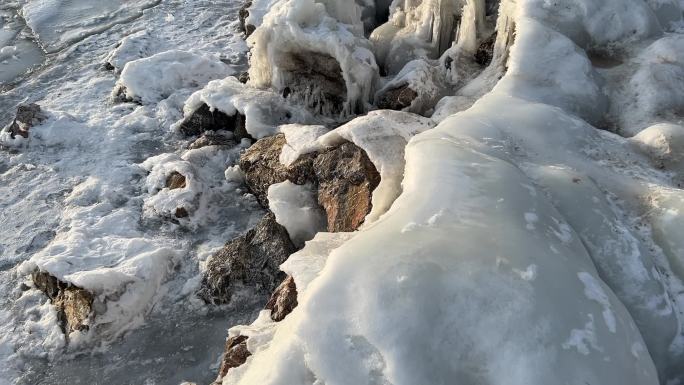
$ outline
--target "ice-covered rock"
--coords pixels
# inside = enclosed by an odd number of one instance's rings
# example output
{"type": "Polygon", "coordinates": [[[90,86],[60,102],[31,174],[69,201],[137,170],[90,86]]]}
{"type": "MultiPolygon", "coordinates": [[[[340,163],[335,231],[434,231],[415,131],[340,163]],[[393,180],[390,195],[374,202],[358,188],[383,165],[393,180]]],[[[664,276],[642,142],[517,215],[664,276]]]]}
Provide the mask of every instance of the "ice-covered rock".
{"type": "Polygon", "coordinates": [[[266,310],[271,310],[271,319],[276,322],[282,321],[297,305],[297,293],[296,284],[292,276],[288,276],[275,290],[265,307],[266,310]]]}
{"type": "Polygon", "coordinates": [[[234,74],[234,70],[217,58],[202,54],[176,50],[169,50],[149,57],[127,62],[121,72],[120,78],[114,91],[115,95],[122,94],[127,99],[147,104],[156,103],[171,96],[174,92],[184,89],[197,89],[212,80],[225,78],[227,76],[234,74]]]}
{"type": "Polygon", "coordinates": [[[59,280],[47,273],[39,271],[34,271],[31,275],[35,287],[43,292],[50,300],[57,310],[58,318],[61,327],[66,336],[75,331],[87,331],[93,314],[93,295],[84,289],[68,284],[59,280]]]}
{"type": "Polygon", "coordinates": [[[26,140],[29,136],[29,131],[31,127],[42,122],[47,119],[46,113],[42,111],[39,105],[32,103],[30,104],[18,105],[15,117],[12,122],[5,127],[0,132],[0,143],[7,143],[14,142],[18,135],[26,140]]]}
{"type": "Polygon", "coordinates": [[[289,98],[302,102],[317,112],[333,116],[348,115],[367,110],[372,97],[378,70],[370,44],[351,22],[358,17],[355,4],[330,0],[321,2],[310,0],[288,0],[277,2],[264,17],[263,22],[248,39],[252,54],[250,61],[250,83],[258,87],[273,87],[277,92],[287,94],[289,98]]]}

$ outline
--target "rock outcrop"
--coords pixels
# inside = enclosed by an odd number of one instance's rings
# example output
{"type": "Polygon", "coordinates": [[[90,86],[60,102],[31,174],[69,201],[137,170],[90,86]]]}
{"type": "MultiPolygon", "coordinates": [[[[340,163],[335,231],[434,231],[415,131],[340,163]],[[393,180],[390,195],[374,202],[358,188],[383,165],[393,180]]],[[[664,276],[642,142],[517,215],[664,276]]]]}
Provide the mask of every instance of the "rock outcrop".
{"type": "Polygon", "coordinates": [[[93,304],[94,298],[92,293],[80,288],[61,281],[48,273],[37,270],[32,273],[32,279],[35,287],[44,292],[51,302],[57,308],[59,322],[62,329],[66,336],[75,331],[87,331],[93,314],[93,304]]]}
{"type": "Polygon", "coordinates": [[[289,166],[285,166],[279,162],[279,158],[283,147],[286,143],[285,137],[282,133],[274,136],[264,138],[257,141],[241,155],[239,162],[240,169],[245,173],[245,183],[263,207],[268,208],[267,192],[270,185],[283,182],[287,180],[299,185],[314,181],[313,162],[315,153],[302,156],[289,166]]]}
{"type": "Polygon", "coordinates": [[[26,138],[28,138],[30,128],[33,126],[38,124],[46,119],[47,117],[41,109],[39,105],[31,103],[32,104],[25,104],[19,105],[14,119],[4,130],[10,133],[10,138],[15,139],[17,135],[26,138]]]}
{"type": "Polygon", "coordinates": [[[247,344],[248,336],[241,336],[230,337],[226,342],[224,353],[221,360],[218,377],[214,384],[220,384],[223,377],[228,373],[230,369],[238,367],[243,364],[251,354],[247,348],[247,344]]]}
{"type": "Polygon", "coordinates": [[[297,299],[297,291],[295,282],[293,276],[288,276],[276,289],[265,307],[265,309],[271,310],[271,319],[276,322],[283,320],[298,304],[297,299]]]}
{"type": "Polygon", "coordinates": [[[402,110],[411,106],[412,103],[418,95],[416,91],[410,88],[408,84],[389,90],[378,96],[376,103],[379,109],[402,110]]]}
{"type": "Polygon", "coordinates": [[[180,131],[187,136],[199,136],[209,131],[213,131],[224,130],[233,132],[234,138],[238,141],[244,138],[252,139],[246,129],[246,120],[245,116],[238,112],[233,115],[229,115],[217,109],[212,110],[207,104],[202,104],[200,107],[182,121],[180,125],[180,131]]]}
{"type": "Polygon", "coordinates": [[[317,152],[302,155],[288,167],[279,162],[280,153],[286,142],[284,136],[282,134],[259,140],[240,157],[240,167],[244,172],[247,186],[264,207],[268,207],[267,192],[269,186],[286,180],[299,185],[310,182],[316,186],[319,204],[325,209],[328,221],[328,232],[355,231],[362,223],[371,208],[372,191],[376,188],[380,180],[379,174],[365,152],[353,143],[347,142],[339,146],[317,152]]]}
{"type": "Polygon", "coordinates": [[[318,202],[326,210],[329,232],[348,232],[355,231],[364,221],[365,217],[371,210],[372,191],[379,185],[380,176],[375,167],[363,150],[352,143],[347,142],[339,146],[325,151],[317,155],[314,161],[314,170],[318,187],[318,202]]]}
{"type": "Polygon", "coordinates": [[[272,292],[285,276],[279,269],[279,265],[285,261],[296,249],[284,227],[277,223],[273,214],[269,212],[255,227],[243,235],[231,241],[209,259],[206,272],[203,278],[198,295],[208,303],[227,303],[236,289],[244,287],[251,287],[268,292],[272,292]]]}
{"type": "Polygon", "coordinates": [[[178,172],[174,171],[167,177],[166,182],[166,187],[172,190],[174,189],[185,188],[186,186],[186,177],[178,172]]]}

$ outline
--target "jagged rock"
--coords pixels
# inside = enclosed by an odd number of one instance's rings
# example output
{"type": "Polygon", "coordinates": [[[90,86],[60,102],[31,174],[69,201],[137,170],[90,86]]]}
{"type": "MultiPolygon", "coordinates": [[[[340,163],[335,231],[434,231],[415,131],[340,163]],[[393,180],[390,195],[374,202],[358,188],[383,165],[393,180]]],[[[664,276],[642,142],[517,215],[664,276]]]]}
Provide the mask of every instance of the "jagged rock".
{"type": "Polygon", "coordinates": [[[284,277],[284,273],[279,270],[279,265],[285,261],[296,249],[292,243],[285,228],[277,223],[273,214],[269,212],[255,227],[243,235],[228,243],[209,259],[198,296],[211,303],[227,303],[230,299],[233,291],[238,287],[248,286],[271,292],[284,277]]]}
{"type": "Polygon", "coordinates": [[[225,146],[232,147],[237,143],[234,140],[223,135],[214,134],[206,132],[205,133],[189,145],[188,149],[197,149],[209,146],[225,146]]]}
{"type": "Polygon", "coordinates": [[[328,55],[315,52],[291,52],[286,55],[279,56],[277,65],[283,72],[283,83],[288,92],[283,89],[279,91],[286,95],[297,98],[319,113],[330,115],[340,114],[343,110],[347,97],[346,85],[340,65],[336,59],[328,55]]]}
{"type": "Polygon", "coordinates": [[[17,135],[28,138],[29,130],[32,126],[38,124],[47,118],[41,109],[39,105],[33,103],[29,104],[18,105],[15,119],[4,129],[9,132],[12,139],[15,139],[17,135]]]}
{"type": "Polygon", "coordinates": [[[254,25],[247,24],[246,20],[249,16],[249,9],[252,5],[252,0],[247,0],[240,9],[238,15],[239,16],[240,28],[245,34],[246,37],[249,37],[254,31],[256,29],[254,25]]]}
{"type": "Polygon", "coordinates": [[[250,79],[248,70],[239,74],[238,79],[241,83],[246,84],[249,80],[250,79]]]}
{"type": "Polygon", "coordinates": [[[186,186],[186,177],[178,172],[174,171],[167,177],[166,182],[166,187],[172,190],[175,189],[181,188],[185,188],[186,186]]]}
{"type": "Polygon", "coordinates": [[[265,307],[265,309],[271,310],[271,320],[278,322],[284,319],[298,305],[296,285],[293,276],[288,276],[276,289],[265,307]]]}
{"type": "Polygon", "coordinates": [[[226,342],[224,352],[219,370],[218,378],[215,383],[220,383],[221,379],[228,373],[230,369],[238,367],[246,362],[247,359],[251,354],[247,348],[247,344],[248,336],[241,336],[230,337],[226,342]]]}
{"type": "Polygon", "coordinates": [[[36,288],[43,291],[57,310],[61,328],[67,336],[72,332],[78,330],[83,331],[89,329],[89,322],[93,314],[93,304],[94,298],[92,294],[84,289],[69,284],[61,281],[48,273],[37,270],[32,273],[32,279],[36,288]]]}
{"type": "Polygon", "coordinates": [[[267,190],[269,186],[286,180],[299,185],[311,182],[317,186],[318,201],[325,210],[328,221],[328,232],[355,231],[363,222],[366,215],[370,212],[372,192],[380,182],[379,174],[365,152],[354,144],[347,142],[339,146],[322,151],[303,155],[288,167],[281,164],[279,158],[282,149],[286,142],[284,135],[280,134],[259,140],[241,155],[240,168],[244,171],[246,185],[263,206],[268,208],[267,190]]]}
{"type": "Polygon", "coordinates": [[[174,215],[175,215],[176,218],[187,218],[189,215],[188,210],[183,207],[178,207],[175,211],[174,215]]]}
{"type": "Polygon", "coordinates": [[[314,170],[319,185],[318,190],[318,201],[325,210],[327,215],[329,232],[347,232],[354,231],[360,226],[371,209],[372,192],[378,185],[380,181],[380,176],[375,167],[363,150],[352,143],[348,142],[320,154],[314,160],[314,170]]]}
{"type": "Polygon", "coordinates": [[[379,109],[403,110],[404,109],[410,107],[413,101],[418,95],[416,91],[410,88],[408,84],[389,90],[378,96],[377,105],[379,109]]]}
{"type": "Polygon", "coordinates": [[[246,121],[245,116],[238,112],[234,115],[229,115],[219,110],[212,110],[207,104],[203,104],[188,117],[184,119],[180,126],[180,131],[188,136],[198,136],[203,134],[207,131],[214,131],[223,130],[232,131],[236,140],[240,140],[244,138],[252,139],[246,130],[246,121]]]}
{"type": "Polygon", "coordinates": [[[486,39],[480,43],[474,56],[475,61],[482,66],[488,66],[491,62],[493,58],[494,48],[497,37],[497,33],[496,31],[486,39]]]}
{"type": "Polygon", "coordinates": [[[274,136],[264,138],[259,140],[246,150],[240,157],[239,164],[245,175],[245,183],[263,207],[268,208],[267,192],[270,185],[283,182],[287,180],[300,185],[313,180],[314,174],[312,166],[314,154],[303,155],[289,167],[282,165],[279,160],[280,154],[287,141],[282,133],[274,136]]]}

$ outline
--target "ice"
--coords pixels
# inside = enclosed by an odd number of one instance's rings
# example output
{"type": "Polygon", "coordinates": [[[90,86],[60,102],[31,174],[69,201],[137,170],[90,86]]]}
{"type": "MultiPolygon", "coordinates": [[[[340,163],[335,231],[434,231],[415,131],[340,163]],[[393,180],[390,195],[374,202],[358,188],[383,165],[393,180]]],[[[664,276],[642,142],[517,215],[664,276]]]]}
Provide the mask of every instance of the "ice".
{"type": "Polygon", "coordinates": [[[284,182],[272,185],[268,188],[268,194],[269,208],[274,214],[277,222],[285,228],[294,244],[299,247],[303,246],[305,242],[310,240],[320,231],[326,229],[327,223],[327,219],[323,210],[318,204],[313,186],[309,184],[303,185],[296,185],[289,181],[284,182]]]}

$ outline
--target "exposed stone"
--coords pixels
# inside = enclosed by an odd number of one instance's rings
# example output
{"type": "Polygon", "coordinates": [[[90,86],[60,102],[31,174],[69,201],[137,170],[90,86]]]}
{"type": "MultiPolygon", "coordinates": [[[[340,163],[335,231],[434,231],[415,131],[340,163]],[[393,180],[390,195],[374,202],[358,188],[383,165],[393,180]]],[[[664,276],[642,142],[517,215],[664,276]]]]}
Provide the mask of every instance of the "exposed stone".
{"type": "Polygon", "coordinates": [[[288,276],[276,289],[265,307],[265,309],[271,310],[271,320],[278,322],[284,319],[298,305],[296,285],[293,276],[288,276]]]}
{"type": "Polygon", "coordinates": [[[214,131],[223,130],[232,131],[235,137],[238,141],[244,138],[252,139],[246,130],[246,120],[244,115],[237,113],[231,116],[219,110],[212,110],[207,104],[203,104],[194,112],[181,123],[180,128],[181,132],[188,136],[198,136],[203,134],[208,131],[214,131]]]}
{"type": "Polygon", "coordinates": [[[166,187],[172,190],[174,189],[185,188],[186,186],[186,177],[178,172],[174,171],[167,177],[166,182],[166,187]]]}
{"type": "Polygon", "coordinates": [[[48,273],[37,270],[32,273],[32,277],[35,287],[44,292],[51,302],[57,309],[60,326],[67,337],[72,332],[77,330],[82,331],[88,330],[89,326],[89,322],[93,314],[93,304],[94,298],[92,294],[86,290],[61,281],[48,273]]]}
{"type": "Polygon", "coordinates": [[[312,165],[315,154],[304,155],[288,167],[281,164],[279,159],[282,148],[287,143],[284,134],[279,134],[274,136],[264,138],[257,141],[241,155],[239,163],[240,168],[245,174],[245,181],[247,186],[263,207],[268,208],[267,192],[269,186],[287,180],[300,185],[313,180],[314,176],[312,165]]]}
{"type": "Polygon", "coordinates": [[[205,132],[205,133],[189,145],[188,149],[197,149],[209,146],[221,146],[232,147],[237,143],[231,138],[229,138],[223,135],[213,134],[214,133],[205,132]]]}
{"type": "Polygon", "coordinates": [[[372,192],[378,185],[380,181],[380,176],[375,167],[363,150],[352,143],[348,142],[320,154],[314,160],[314,171],[319,184],[318,193],[318,201],[326,211],[328,222],[328,232],[346,232],[355,231],[360,226],[371,209],[372,192]]]}
{"type": "Polygon", "coordinates": [[[284,71],[283,82],[290,91],[286,93],[291,97],[296,97],[303,102],[307,102],[309,107],[319,113],[330,115],[342,113],[347,97],[346,85],[340,65],[336,59],[329,55],[310,51],[306,52],[292,52],[279,56],[277,66],[284,71]]]}
{"type": "Polygon", "coordinates": [[[227,340],[221,362],[218,377],[215,383],[219,383],[222,378],[226,376],[230,369],[238,367],[245,363],[247,359],[251,354],[247,348],[247,344],[248,336],[239,336],[231,337],[227,340]]]}
{"type": "Polygon", "coordinates": [[[284,273],[280,271],[279,267],[296,249],[292,243],[285,228],[277,223],[273,214],[269,212],[255,227],[243,235],[231,241],[209,259],[204,277],[198,295],[206,301],[213,303],[228,303],[235,288],[247,286],[266,291],[271,293],[284,277],[284,273]]]}
{"type": "Polygon", "coordinates": [[[247,0],[240,9],[238,13],[240,25],[240,29],[244,32],[246,37],[250,36],[255,30],[255,25],[247,24],[246,20],[249,16],[249,9],[252,5],[252,0],[247,0]]]}
{"type": "Polygon", "coordinates": [[[244,84],[246,84],[250,79],[249,73],[250,72],[246,71],[241,73],[238,75],[238,81],[239,81],[244,84]]]}
{"type": "Polygon", "coordinates": [[[404,109],[410,107],[413,101],[419,95],[416,91],[410,88],[409,84],[405,84],[399,87],[391,89],[378,96],[377,105],[379,109],[403,110],[404,109]]]}
{"type": "Polygon", "coordinates": [[[496,31],[486,39],[480,43],[476,52],[474,56],[475,61],[482,66],[488,66],[491,62],[493,58],[494,50],[495,43],[497,38],[497,33],[496,31]]]}
{"type": "Polygon", "coordinates": [[[14,120],[4,129],[9,132],[12,139],[16,138],[17,135],[28,138],[30,128],[46,119],[47,117],[41,109],[39,105],[31,103],[32,104],[26,104],[18,105],[14,120]]]}
{"type": "Polygon", "coordinates": [[[183,207],[178,207],[175,211],[174,215],[175,215],[176,218],[187,218],[189,215],[188,211],[183,207]]]}

